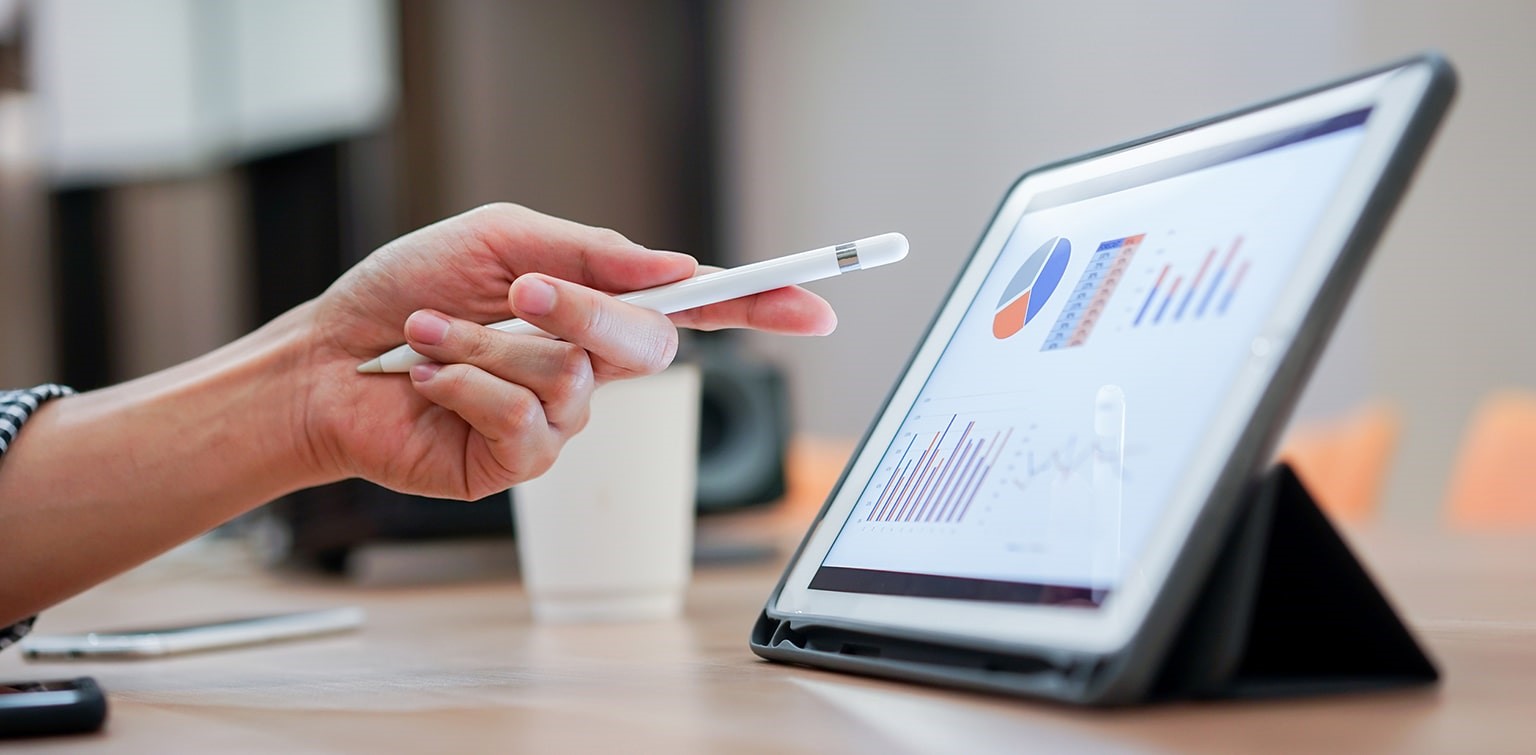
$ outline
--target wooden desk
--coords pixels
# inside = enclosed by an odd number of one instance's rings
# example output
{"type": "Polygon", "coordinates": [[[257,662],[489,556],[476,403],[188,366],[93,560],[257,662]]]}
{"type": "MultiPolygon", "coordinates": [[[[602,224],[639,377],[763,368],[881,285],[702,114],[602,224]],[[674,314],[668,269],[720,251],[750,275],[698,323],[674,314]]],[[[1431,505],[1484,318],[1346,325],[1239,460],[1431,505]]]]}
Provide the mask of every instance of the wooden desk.
{"type": "Polygon", "coordinates": [[[366,629],[352,636],[155,661],[108,664],[24,664],[15,652],[0,653],[0,679],[94,674],[111,693],[111,720],[102,736],[28,741],[7,750],[69,752],[447,752],[453,750],[539,752],[902,752],[1065,751],[1102,752],[1531,752],[1536,744],[1536,540],[1367,531],[1352,538],[1441,663],[1446,680],[1435,690],[1263,703],[1188,704],[1122,712],[1091,712],[762,663],[745,648],[747,631],[777,573],[777,565],[709,569],[697,574],[685,620],[624,626],[550,627],[532,625],[525,598],[511,579],[454,586],[367,589],[230,567],[205,574],[129,574],[60,607],[45,616],[44,630],[62,631],[198,617],[356,604],[370,611],[366,629]]]}

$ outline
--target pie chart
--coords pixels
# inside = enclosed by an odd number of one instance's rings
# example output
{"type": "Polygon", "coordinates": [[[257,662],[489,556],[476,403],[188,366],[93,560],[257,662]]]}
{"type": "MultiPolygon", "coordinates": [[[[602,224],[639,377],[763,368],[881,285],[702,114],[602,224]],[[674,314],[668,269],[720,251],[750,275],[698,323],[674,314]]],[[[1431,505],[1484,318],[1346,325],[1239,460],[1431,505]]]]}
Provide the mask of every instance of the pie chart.
{"type": "Polygon", "coordinates": [[[1047,241],[1025,261],[1008,285],[999,301],[993,323],[993,336],[998,339],[1005,339],[1017,333],[1038,314],[1059,284],[1069,261],[1071,245],[1065,237],[1056,237],[1047,241]]]}

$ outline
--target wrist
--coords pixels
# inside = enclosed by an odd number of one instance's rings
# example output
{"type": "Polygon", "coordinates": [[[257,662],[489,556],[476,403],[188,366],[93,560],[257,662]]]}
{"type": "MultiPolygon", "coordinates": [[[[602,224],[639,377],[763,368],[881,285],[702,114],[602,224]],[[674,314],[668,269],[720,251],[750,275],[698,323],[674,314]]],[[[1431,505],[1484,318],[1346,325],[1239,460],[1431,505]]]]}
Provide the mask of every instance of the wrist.
{"type": "Polygon", "coordinates": [[[178,413],[183,421],[166,421],[164,427],[180,427],[203,442],[231,444],[226,454],[237,457],[233,463],[220,464],[221,471],[240,480],[228,480],[238,489],[259,492],[254,505],[302,488],[340,479],[329,471],[315,450],[308,409],[314,383],[315,329],[312,325],[312,303],[296,307],[241,338],[203,356],[164,371],[103,391],[149,399],[146,408],[158,406],[178,413]]]}
{"type": "Polygon", "coordinates": [[[239,392],[258,418],[252,430],[268,433],[264,452],[286,492],[335,481],[347,475],[339,469],[325,439],[324,417],[314,410],[318,382],[322,379],[322,340],[314,321],[314,302],[308,302],[292,309],[225,348],[234,353],[221,367],[227,378],[247,388],[239,392]]]}

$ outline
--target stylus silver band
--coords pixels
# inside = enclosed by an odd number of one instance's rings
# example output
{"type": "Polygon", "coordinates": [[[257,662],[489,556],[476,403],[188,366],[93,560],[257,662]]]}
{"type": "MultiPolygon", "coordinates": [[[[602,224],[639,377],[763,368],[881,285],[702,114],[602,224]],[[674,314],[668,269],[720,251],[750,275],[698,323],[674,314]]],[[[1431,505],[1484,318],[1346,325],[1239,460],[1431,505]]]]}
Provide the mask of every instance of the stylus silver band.
{"type": "Polygon", "coordinates": [[[834,247],[836,254],[839,271],[839,273],[844,273],[860,269],[859,259],[857,253],[857,246],[853,243],[844,243],[834,247]]]}

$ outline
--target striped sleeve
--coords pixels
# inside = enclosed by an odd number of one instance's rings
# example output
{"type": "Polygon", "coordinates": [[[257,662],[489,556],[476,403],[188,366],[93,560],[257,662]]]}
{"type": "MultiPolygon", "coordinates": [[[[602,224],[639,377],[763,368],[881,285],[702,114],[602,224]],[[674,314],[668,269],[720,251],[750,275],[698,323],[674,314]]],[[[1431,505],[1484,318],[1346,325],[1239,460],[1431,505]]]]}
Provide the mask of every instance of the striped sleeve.
{"type": "Polygon", "coordinates": [[[51,399],[71,395],[74,391],[64,386],[53,384],[46,384],[30,389],[0,391],[0,457],[4,454],[14,440],[22,425],[43,402],[51,399]]]}
{"type": "MultiPolygon", "coordinates": [[[[16,438],[23,424],[45,401],[70,395],[74,393],[69,387],[53,384],[47,384],[26,390],[0,390],[0,456],[4,455],[16,438]]],[[[0,650],[17,642],[29,632],[36,616],[7,627],[0,627],[0,650]]]]}

